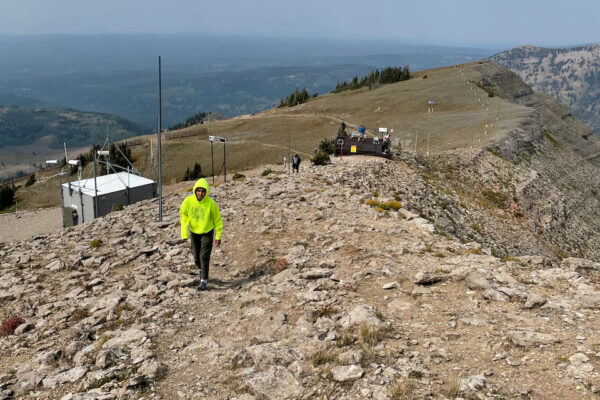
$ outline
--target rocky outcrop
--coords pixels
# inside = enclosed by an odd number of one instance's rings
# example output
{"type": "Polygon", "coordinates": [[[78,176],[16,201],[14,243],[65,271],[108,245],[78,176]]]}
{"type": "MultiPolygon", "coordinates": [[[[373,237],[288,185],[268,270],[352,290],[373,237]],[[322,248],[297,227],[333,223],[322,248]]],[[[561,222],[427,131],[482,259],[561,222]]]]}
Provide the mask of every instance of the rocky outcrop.
{"type": "MultiPolygon", "coordinates": [[[[196,292],[197,272],[185,244],[180,241],[177,210],[191,182],[173,189],[163,205],[164,222],[157,222],[157,201],[144,201],[86,224],[28,241],[6,243],[0,250],[0,316],[20,315],[28,326],[0,339],[0,398],[118,399],[123,398],[299,399],[322,398],[350,399],[363,398],[385,399],[401,393],[418,398],[514,398],[525,396],[559,399],[589,396],[598,389],[598,311],[600,304],[597,263],[581,258],[547,258],[534,254],[508,258],[495,257],[488,246],[437,235],[434,222],[419,217],[419,210],[405,207],[416,202],[419,188],[430,187],[410,162],[355,159],[323,167],[306,167],[297,175],[246,173],[246,180],[222,184],[210,191],[221,207],[225,228],[222,247],[214,249],[208,291],[196,292]],[[400,210],[365,204],[365,199],[383,203],[403,196],[400,210]]],[[[435,196],[431,190],[422,196],[422,204],[435,196]]]]}
{"type": "Polygon", "coordinates": [[[492,56],[493,61],[510,69],[519,75],[521,79],[536,90],[551,95],[569,108],[573,113],[596,131],[600,133],[600,116],[598,112],[598,67],[600,63],[600,44],[572,48],[554,49],[529,46],[520,46],[492,56]]]}

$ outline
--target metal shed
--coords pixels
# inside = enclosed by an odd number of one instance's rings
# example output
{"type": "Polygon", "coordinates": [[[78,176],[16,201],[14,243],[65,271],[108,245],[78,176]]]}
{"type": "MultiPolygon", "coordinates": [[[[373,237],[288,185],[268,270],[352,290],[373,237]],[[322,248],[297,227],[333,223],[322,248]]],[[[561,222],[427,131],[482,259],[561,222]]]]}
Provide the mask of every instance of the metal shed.
{"type": "Polygon", "coordinates": [[[121,172],[113,174],[98,176],[95,183],[93,178],[61,184],[63,213],[63,226],[73,226],[81,223],[88,222],[94,218],[106,215],[114,209],[156,196],[156,188],[155,181],[126,172],[121,172]]]}

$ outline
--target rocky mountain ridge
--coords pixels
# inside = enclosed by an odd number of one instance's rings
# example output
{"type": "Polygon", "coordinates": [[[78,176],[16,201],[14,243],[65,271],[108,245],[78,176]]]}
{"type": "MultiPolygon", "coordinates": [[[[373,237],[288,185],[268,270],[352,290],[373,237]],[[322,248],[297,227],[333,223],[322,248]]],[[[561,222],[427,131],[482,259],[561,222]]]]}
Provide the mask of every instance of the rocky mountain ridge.
{"type": "Polygon", "coordinates": [[[562,49],[544,48],[532,46],[520,46],[495,55],[491,59],[495,62],[512,70],[534,89],[551,95],[565,105],[579,118],[593,128],[596,132],[600,134],[600,115],[598,111],[598,106],[600,91],[600,77],[599,73],[600,57],[600,44],[562,49]]]}
{"type": "Polygon", "coordinates": [[[0,398],[79,399],[173,398],[222,399],[568,399],[595,398],[600,392],[600,336],[597,329],[600,306],[599,219],[597,212],[598,141],[591,131],[551,97],[535,92],[508,70],[487,61],[461,66],[448,79],[483,88],[510,105],[513,117],[486,147],[439,152],[427,156],[397,149],[395,160],[347,157],[320,168],[302,163],[300,174],[288,176],[275,164],[247,172],[238,180],[214,186],[211,193],[221,207],[225,228],[222,247],[213,252],[209,290],[200,294],[195,288],[198,278],[186,245],[179,240],[178,207],[193,183],[186,182],[166,188],[163,223],[158,221],[156,200],[141,202],[86,224],[26,241],[5,242],[0,249],[0,314],[4,335],[0,339],[0,398]]]}
{"type": "Polygon", "coordinates": [[[600,183],[598,176],[599,139],[589,128],[571,114],[568,109],[548,95],[534,91],[509,70],[491,63],[484,62],[468,71],[468,80],[482,87],[493,88],[496,96],[523,107],[527,115],[484,149],[446,152],[418,158],[426,185],[424,192],[431,193],[429,201],[417,201],[408,205],[419,211],[437,226],[439,231],[466,240],[476,240],[491,248],[498,256],[510,256],[528,253],[560,258],[570,255],[599,260],[600,254],[597,250],[600,239],[599,197],[596,189],[600,183]]]}
{"type": "Polygon", "coordinates": [[[197,274],[185,245],[180,242],[177,210],[191,182],[174,188],[165,198],[163,222],[157,222],[157,201],[145,201],[64,232],[3,244],[0,284],[0,316],[17,315],[24,320],[12,334],[0,338],[0,386],[2,398],[79,399],[155,398],[226,399],[364,399],[455,398],[492,399],[520,398],[575,399],[593,397],[599,390],[600,337],[597,330],[600,305],[600,264],[576,257],[558,260],[536,255],[499,258],[476,242],[464,243],[436,234],[432,223],[400,205],[397,198],[409,200],[420,176],[418,163],[348,158],[325,167],[302,166],[299,175],[249,173],[244,181],[233,181],[211,189],[221,208],[225,227],[223,246],[214,251],[208,292],[196,292],[197,274]]]}

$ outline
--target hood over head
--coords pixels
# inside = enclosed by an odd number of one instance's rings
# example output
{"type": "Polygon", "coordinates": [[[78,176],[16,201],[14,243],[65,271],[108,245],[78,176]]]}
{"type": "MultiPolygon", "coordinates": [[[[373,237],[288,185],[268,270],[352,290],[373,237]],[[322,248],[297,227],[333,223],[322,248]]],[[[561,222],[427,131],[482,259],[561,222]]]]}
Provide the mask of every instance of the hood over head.
{"type": "Polygon", "coordinates": [[[204,178],[200,178],[202,179],[197,180],[193,188],[192,192],[195,198],[196,192],[196,190],[199,188],[203,188],[206,190],[206,194],[205,198],[207,198],[209,195],[210,191],[208,182],[204,178]]]}

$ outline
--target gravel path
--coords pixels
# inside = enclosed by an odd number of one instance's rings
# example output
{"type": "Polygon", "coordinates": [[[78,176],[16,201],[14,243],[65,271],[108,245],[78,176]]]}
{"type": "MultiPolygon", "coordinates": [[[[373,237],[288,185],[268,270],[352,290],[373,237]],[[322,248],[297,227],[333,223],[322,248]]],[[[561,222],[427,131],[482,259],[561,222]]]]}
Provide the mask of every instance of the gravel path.
{"type": "Polygon", "coordinates": [[[38,210],[19,211],[17,217],[14,213],[0,214],[0,242],[8,242],[12,240],[25,240],[39,234],[54,232],[61,229],[61,212],[58,206],[53,208],[37,209],[38,210]]]}

